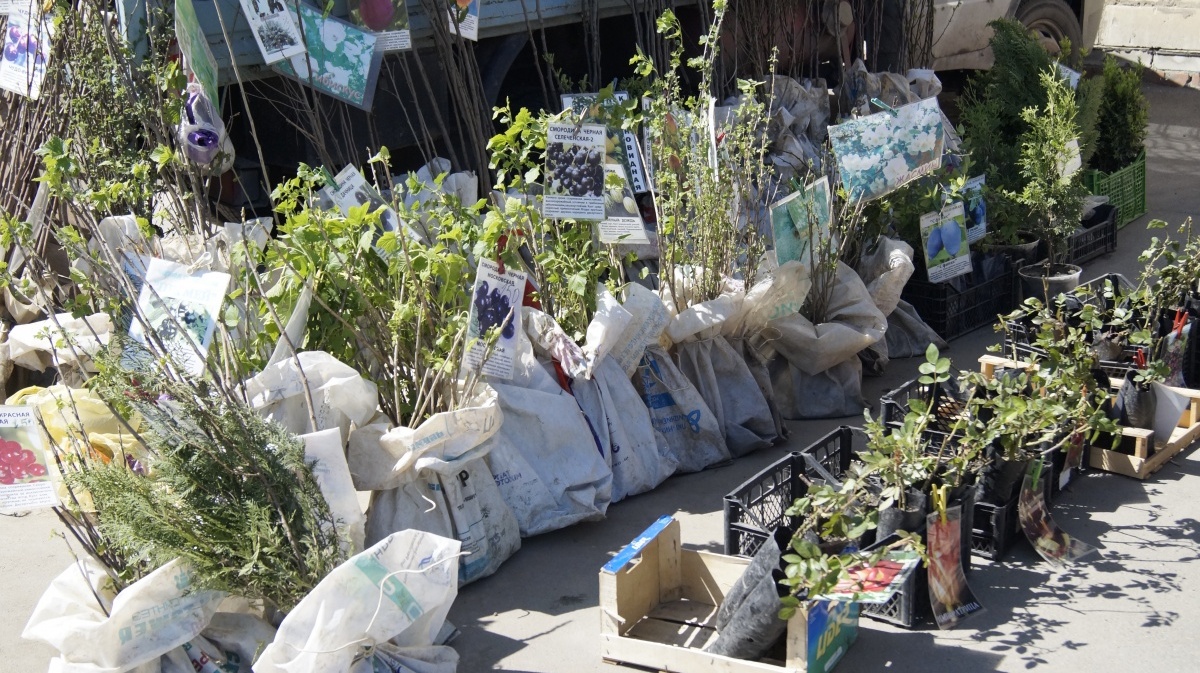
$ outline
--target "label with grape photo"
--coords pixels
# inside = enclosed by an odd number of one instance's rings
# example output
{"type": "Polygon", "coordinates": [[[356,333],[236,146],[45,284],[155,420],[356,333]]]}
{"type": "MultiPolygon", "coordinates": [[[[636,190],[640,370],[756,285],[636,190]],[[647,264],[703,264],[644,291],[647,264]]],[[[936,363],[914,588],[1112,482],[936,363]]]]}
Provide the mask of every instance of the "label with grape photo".
{"type": "Polygon", "coordinates": [[[0,88],[13,92],[31,99],[38,99],[45,75],[51,47],[51,37],[50,33],[51,19],[49,15],[40,16],[29,12],[28,8],[22,8],[10,14],[4,32],[3,54],[0,63],[0,88]]]}
{"type": "Polygon", "coordinates": [[[921,235],[929,283],[939,283],[972,272],[972,265],[965,224],[965,212],[964,205],[960,200],[946,206],[939,212],[932,212],[922,215],[920,222],[921,235]]]}
{"type": "Polygon", "coordinates": [[[607,186],[604,191],[605,218],[599,225],[599,238],[602,243],[648,244],[650,241],[629,181],[626,178],[624,168],[619,164],[612,163],[605,166],[606,181],[619,182],[621,187],[607,186]]]}
{"type": "Polygon", "coordinates": [[[60,504],[54,483],[50,477],[42,433],[34,407],[18,406],[0,406],[0,513],[9,513],[56,506],[60,504]]]}
{"type": "Polygon", "coordinates": [[[551,123],[548,131],[546,152],[545,189],[542,209],[544,217],[600,221],[606,220],[605,201],[605,168],[606,128],[601,125],[589,124],[551,123]]]}
{"type": "Polygon", "coordinates": [[[467,332],[468,345],[464,357],[464,364],[466,369],[504,380],[512,379],[517,347],[517,337],[522,328],[520,309],[526,285],[526,274],[506,267],[502,273],[497,262],[485,259],[480,261],[472,293],[467,332]]]}
{"type": "MultiPolygon", "coordinates": [[[[210,271],[190,272],[186,266],[162,259],[151,258],[147,267],[143,286],[138,298],[138,316],[134,317],[128,331],[131,339],[149,348],[153,354],[168,356],[177,366],[190,375],[199,376],[204,373],[208,349],[215,335],[216,322],[230,282],[230,274],[210,271]]],[[[145,365],[144,356],[132,350],[123,355],[128,366],[145,365]]]]}

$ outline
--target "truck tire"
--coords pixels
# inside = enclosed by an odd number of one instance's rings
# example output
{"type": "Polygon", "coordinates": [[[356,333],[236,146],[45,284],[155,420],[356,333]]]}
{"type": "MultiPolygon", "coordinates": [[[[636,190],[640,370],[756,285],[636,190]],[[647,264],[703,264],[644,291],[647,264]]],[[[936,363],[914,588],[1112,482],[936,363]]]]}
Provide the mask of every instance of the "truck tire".
{"type": "Polygon", "coordinates": [[[1059,44],[1063,38],[1069,39],[1073,53],[1078,53],[1082,45],[1081,28],[1079,21],[1070,7],[1064,0],[1025,0],[1018,8],[1015,18],[1030,30],[1037,33],[1051,54],[1057,55],[1060,51],[1059,44]]]}

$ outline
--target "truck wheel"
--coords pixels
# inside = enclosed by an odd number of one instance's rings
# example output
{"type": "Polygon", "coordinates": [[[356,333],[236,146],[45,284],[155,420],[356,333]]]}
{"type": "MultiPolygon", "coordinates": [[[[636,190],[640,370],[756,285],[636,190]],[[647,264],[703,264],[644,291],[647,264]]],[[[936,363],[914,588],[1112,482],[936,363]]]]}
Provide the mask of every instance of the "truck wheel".
{"type": "Polygon", "coordinates": [[[1030,30],[1038,34],[1049,52],[1056,56],[1060,51],[1059,44],[1063,38],[1069,39],[1073,53],[1077,53],[1081,47],[1081,28],[1078,20],[1070,6],[1063,0],[1024,0],[1016,12],[1016,19],[1030,30]]]}

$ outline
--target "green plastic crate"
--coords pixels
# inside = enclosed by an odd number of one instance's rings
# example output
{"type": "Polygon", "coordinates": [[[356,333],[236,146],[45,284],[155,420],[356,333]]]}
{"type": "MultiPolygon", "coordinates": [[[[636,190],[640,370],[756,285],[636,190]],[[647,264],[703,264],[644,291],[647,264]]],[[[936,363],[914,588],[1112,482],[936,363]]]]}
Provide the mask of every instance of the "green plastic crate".
{"type": "Polygon", "coordinates": [[[1084,180],[1085,185],[1092,194],[1108,196],[1111,204],[1118,206],[1119,210],[1118,228],[1123,227],[1147,212],[1146,185],[1146,154],[1144,149],[1138,159],[1128,166],[1112,173],[1108,174],[1093,170],[1085,173],[1084,180]]]}

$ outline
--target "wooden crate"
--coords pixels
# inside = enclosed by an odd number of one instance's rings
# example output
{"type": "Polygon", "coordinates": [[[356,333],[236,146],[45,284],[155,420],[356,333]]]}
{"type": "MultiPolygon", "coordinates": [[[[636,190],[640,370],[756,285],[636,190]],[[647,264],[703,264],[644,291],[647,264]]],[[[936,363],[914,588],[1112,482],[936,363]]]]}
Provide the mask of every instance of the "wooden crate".
{"type": "MultiPolygon", "coordinates": [[[[1177,425],[1168,438],[1157,438],[1153,430],[1121,427],[1122,452],[1103,447],[1113,445],[1103,438],[1089,449],[1089,465],[1093,468],[1144,480],[1160,469],[1173,457],[1192,444],[1200,435],[1200,390],[1187,388],[1167,387],[1174,392],[1189,399],[1177,425]]],[[[997,368],[1023,366],[1011,360],[990,355],[980,357],[981,371],[990,378],[997,368]]]]}
{"type": "Polygon", "coordinates": [[[787,622],[786,653],[781,660],[750,661],[706,653],[702,649],[716,637],[715,615],[726,594],[751,562],[747,559],[680,548],[679,522],[665,515],[639,536],[600,571],[601,654],[605,661],[676,673],[693,673],[700,670],[722,673],[806,673],[811,670],[828,671],[845,652],[857,633],[858,603],[823,604],[811,610],[800,610],[787,622]]]}

